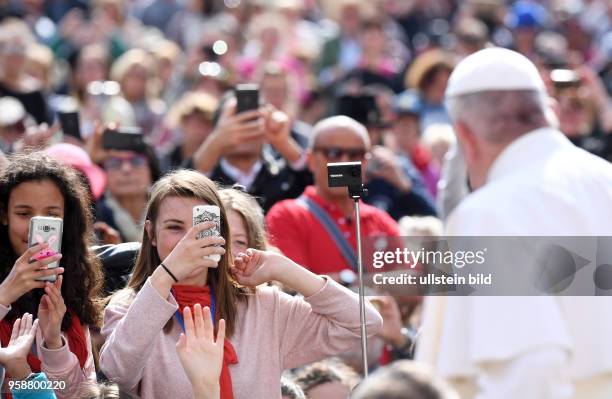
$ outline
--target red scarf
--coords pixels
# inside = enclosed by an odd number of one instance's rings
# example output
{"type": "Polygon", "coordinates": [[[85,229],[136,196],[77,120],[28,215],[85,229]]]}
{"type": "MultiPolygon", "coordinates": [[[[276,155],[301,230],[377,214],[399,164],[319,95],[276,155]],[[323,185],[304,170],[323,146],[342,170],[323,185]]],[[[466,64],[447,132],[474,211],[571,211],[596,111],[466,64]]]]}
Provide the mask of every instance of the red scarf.
{"type": "MultiPolygon", "coordinates": [[[[179,307],[179,311],[182,315],[184,307],[192,307],[198,302],[202,307],[206,306],[211,307],[211,301],[210,290],[208,286],[195,286],[175,284],[172,288],[172,293],[179,307]]],[[[224,339],[224,351],[222,367],[220,378],[220,399],[233,399],[233,389],[231,377],[229,370],[229,365],[238,363],[238,357],[232,345],[228,339],[224,339]]],[[[215,316],[215,325],[217,324],[215,316]]]]}
{"type": "MultiPolygon", "coordinates": [[[[83,368],[88,357],[88,351],[86,337],[82,326],[78,317],[73,314],[71,318],[71,325],[65,333],[67,338],[70,351],[76,355],[79,361],[81,369],[83,368]]],[[[5,348],[9,343],[12,331],[13,322],[10,322],[5,319],[0,322],[0,341],[5,348]]],[[[41,363],[40,359],[30,352],[27,357],[28,363],[33,372],[41,372],[41,363]]]]}

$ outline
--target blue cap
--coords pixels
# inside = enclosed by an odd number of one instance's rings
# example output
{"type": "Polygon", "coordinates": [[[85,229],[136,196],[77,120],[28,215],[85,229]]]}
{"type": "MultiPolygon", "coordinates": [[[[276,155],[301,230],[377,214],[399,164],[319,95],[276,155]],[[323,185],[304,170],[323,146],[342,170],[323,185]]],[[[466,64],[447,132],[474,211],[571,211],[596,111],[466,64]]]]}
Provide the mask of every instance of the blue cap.
{"type": "Polygon", "coordinates": [[[543,27],[547,18],[547,10],[541,5],[532,1],[526,0],[518,0],[512,7],[506,21],[507,25],[510,29],[531,28],[538,28],[543,27]]]}
{"type": "Polygon", "coordinates": [[[419,95],[413,90],[408,90],[402,93],[401,93],[395,97],[393,105],[394,111],[396,114],[401,115],[411,114],[416,116],[420,116],[423,111],[423,103],[419,95]]]}

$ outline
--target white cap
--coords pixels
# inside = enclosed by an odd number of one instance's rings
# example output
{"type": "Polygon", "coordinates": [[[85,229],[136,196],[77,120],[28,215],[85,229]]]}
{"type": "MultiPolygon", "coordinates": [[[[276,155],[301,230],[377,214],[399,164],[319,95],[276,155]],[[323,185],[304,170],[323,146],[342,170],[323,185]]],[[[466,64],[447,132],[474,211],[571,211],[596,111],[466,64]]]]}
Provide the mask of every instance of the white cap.
{"type": "Polygon", "coordinates": [[[536,67],[529,59],[517,52],[502,48],[488,48],[479,51],[467,57],[458,64],[450,76],[445,94],[447,98],[467,94],[485,91],[498,91],[531,90],[545,92],[545,85],[536,67]]]}
{"type": "Polygon", "coordinates": [[[0,97],[0,127],[9,126],[14,124],[23,119],[26,115],[25,109],[20,101],[13,97],[5,97],[0,97]]]}

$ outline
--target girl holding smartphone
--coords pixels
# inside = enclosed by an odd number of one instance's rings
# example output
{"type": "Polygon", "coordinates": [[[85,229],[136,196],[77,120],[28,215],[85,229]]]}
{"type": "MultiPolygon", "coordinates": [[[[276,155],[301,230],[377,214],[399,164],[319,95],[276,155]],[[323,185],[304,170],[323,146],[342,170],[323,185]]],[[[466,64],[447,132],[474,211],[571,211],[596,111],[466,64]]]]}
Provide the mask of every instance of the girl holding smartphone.
{"type": "MultiPolygon", "coordinates": [[[[214,183],[200,173],[183,170],[169,174],[154,185],[147,208],[141,250],[127,288],[113,296],[105,311],[102,333],[106,339],[100,355],[100,368],[110,380],[118,383],[123,390],[144,398],[170,397],[178,399],[194,397],[194,390],[180,364],[175,345],[183,329],[182,309],[198,304],[211,308],[216,330],[220,319],[225,319],[224,355],[219,383],[221,398],[280,398],[280,372],[359,346],[360,328],[358,296],[328,278],[316,275],[279,254],[251,249],[231,259],[231,240],[227,215],[214,183]],[[201,205],[217,205],[220,209],[220,237],[210,236],[197,239],[198,233],[214,226],[213,221],[192,226],[192,208],[201,205]],[[300,293],[303,297],[292,297],[274,288],[260,286],[271,280],[276,280],[300,293]],[[212,261],[207,255],[221,254],[219,262],[212,261]]],[[[381,317],[368,302],[366,310],[366,325],[369,336],[376,334],[382,323],[381,317]]]]}
{"type": "Polygon", "coordinates": [[[49,379],[65,381],[66,390],[56,391],[58,398],[71,398],[81,382],[86,380],[95,381],[96,377],[88,327],[99,322],[99,314],[96,299],[101,287],[102,279],[100,264],[88,248],[93,237],[92,228],[92,217],[86,189],[74,171],[40,152],[25,154],[15,154],[9,158],[9,163],[0,176],[0,295],[0,341],[4,347],[10,342],[13,322],[27,312],[39,319],[39,328],[36,337],[36,345],[26,358],[33,372],[45,372],[49,379]],[[38,261],[32,258],[49,247],[45,242],[28,248],[29,226],[30,219],[35,216],[49,216],[63,219],[62,252],[38,261]],[[57,276],[54,283],[38,280],[53,275],[57,276]],[[60,261],[59,268],[47,268],[48,264],[60,261]]]}

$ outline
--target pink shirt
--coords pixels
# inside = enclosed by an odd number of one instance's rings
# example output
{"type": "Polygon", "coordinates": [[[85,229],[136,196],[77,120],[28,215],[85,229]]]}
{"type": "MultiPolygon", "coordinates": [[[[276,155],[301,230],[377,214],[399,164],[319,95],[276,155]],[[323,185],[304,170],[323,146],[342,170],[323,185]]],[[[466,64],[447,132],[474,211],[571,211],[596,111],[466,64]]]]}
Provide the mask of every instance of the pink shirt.
{"type": "MultiPolygon", "coordinates": [[[[66,390],[54,390],[58,399],[69,398],[73,398],[82,383],[86,381],[96,382],[96,375],[93,355],[91,348],[91,340],[88,327],[84,324],[83,328],[86,338],[88,353],[88,357],[83,368],[81,369],[77,356],[71,352],[67,344],[66,336],[62,333],[64,344],[61,348],[52,350],[48,349],[43,346],[43,339],[40,328],[37,330],[36,339],[36,355],[41,361],[41,371],[44,372],[49,380],[65,381],[66,390]]],[[[11,309],[0,304],[0,320],[3,320],[11,309]]]]}
{"type": "MultiPolygon", "coordinates": [[[[261,288],[245,302],[239,302],[238,309],[236,331],[230,340],[238,354],[238,363],[230,366],[235,399],[267,399],[280,398],[280,376],[284,369],[292,368],[359,347],[360,335],[358,296],[354,293],[328,278],[323,288],[308,298],[292,297],[274,288],[266,287],[261,288]]],[[[174,399],[193,398],[191,385],[179,361],[175,346],[181,331],[179,323],[175,323],[167,335],[161,330],[177,309],[177,304],[171,294],[163,299],[148,280],[129,306],[114,298],[105,310],[103,333],[106,341],[100,352],[100,367],[107,377],[131,393],[136,393],[140,384],[140,396],[144,398],[170,398],[174,399]]],[[[376,334],[382,325],[382,318],[367,301],[366,322],[368,337],[376,334]]]]}

